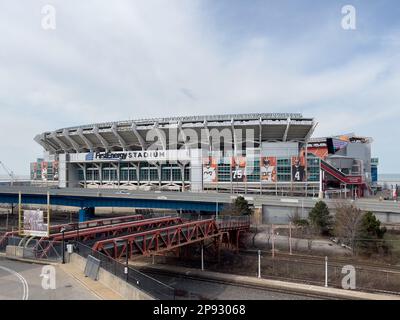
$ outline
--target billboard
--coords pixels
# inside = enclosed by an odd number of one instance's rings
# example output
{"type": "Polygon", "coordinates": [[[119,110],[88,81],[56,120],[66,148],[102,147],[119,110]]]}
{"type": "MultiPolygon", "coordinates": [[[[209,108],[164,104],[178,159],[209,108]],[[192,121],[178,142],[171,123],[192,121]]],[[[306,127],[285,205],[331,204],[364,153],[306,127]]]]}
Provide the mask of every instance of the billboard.
{"type": "Polygon", "coordinates": [[[41,165],[41,180],[46,181],[47,181],[48,176],[47,171],[48,167],[48,163],[46,162],[42,162],[41,165]]]}
{"type": "Polygon", "coordinates": [[[334,154],[340,150],[344,148],[348,145],[348,140],[344,140],[346,139],[343,137],[340,138],[342,139],[332,138],[327,138],[327,145],[328,153],[330,154],[334,154]]]}
{"type": "MultiPolygon", "coordinates": [[[[24,210],[23,215],[23,230],[22,230],[24,235],[33,236],[43,237],[47,237],[49,236],[48,231],[48,223],[45,223],[45,217],[42,210],[24,210]]],[[[47,216],[46,219],[47,221],[47,216]]]]}
{"type": "Polygon", "coordinates": [[[59,165],[58,161],[54,161],[53,164],[53,180],[58,180],[59,176],[59,165]]]}
{"type": "Polygon", "coordinates": [[[262,181],[271,182],[276,182],[277,180],[277,158],[275,157],[262,157],[261,160],[260,165],[261,165],[260,169],[261,179],[262,181]]]}
{"type": "Polygon", "coordinates": [[[302,155],[298,157],[292,157],[292,181],[295,182],[301,182],[305,181],[306,176],[305,171],[305,159],[304,155],[302,155]]]}
{"type": "Polygon", "coordinates": [[[244,157],[232,157],[231,166],[231,170],[232,182],[245,182],[246,180],[246,158],[244,157]]]}
{"type": "Polygon", "coordinates": [[[209,157],[203,160],[203,182],[206,183],[217,182],[217,177],[216,170],[217,166],[216,159],[212,157],[209,157]]]}

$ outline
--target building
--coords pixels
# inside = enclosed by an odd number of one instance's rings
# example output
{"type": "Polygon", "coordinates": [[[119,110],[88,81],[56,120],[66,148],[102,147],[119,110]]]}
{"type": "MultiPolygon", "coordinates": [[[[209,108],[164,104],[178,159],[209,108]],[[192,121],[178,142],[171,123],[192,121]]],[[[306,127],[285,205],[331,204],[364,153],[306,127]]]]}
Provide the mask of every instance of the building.
{"type": "MultiPolygon", "coordinates": [[[[317,124],[313,118],[305,118],[301,114],[273,113],[247,114],[177,117],[136,120],[95,124],[66,128],[38,135],[34,139],[45,148],[46,155],[58,163],[59,187],[107,188],[118,188],[138,190],[212,191],[236,193],[249,193],[279,195],[315,196],[328,195],[334,189],[344,196],[357,195],[362,196],[369,187],[370,151],[356,147],[356,136],[350,137],[345,148],[331,152],[339,139],[326,138],[312,139],[311,137],[317,124]]],[[[366,146],[371,144],[369,140],[361,142],[366,146]]]]}

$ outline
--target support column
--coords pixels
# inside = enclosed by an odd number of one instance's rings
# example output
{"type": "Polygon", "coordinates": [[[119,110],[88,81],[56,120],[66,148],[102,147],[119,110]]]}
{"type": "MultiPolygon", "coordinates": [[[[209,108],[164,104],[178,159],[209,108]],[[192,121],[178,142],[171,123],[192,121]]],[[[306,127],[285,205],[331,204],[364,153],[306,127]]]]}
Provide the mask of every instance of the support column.
{"type": "Polygon", "coordinates": [[[253,224],[259,225],[262,224],[262,206],[258,206],[260,207],[255,207],[254,210],[253,220],[253,224]]]}
{"type": "Polygon", "coordinates": [[[87,207],[85,208],[81,208],[79,211],[79,222],[84,222],[93,219],[95,216],[95,208],[93,207],[87,207]]]}

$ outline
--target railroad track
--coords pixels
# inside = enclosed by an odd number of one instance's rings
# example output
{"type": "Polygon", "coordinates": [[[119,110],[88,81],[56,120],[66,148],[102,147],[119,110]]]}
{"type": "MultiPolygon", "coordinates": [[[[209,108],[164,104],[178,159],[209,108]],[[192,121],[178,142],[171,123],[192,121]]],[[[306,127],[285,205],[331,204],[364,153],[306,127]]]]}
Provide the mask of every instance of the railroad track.
{"type": "MultiPolygon", "coordinates": [[[[266,287],[266,286],[234,282],[223,280],[212,279],[205,277],[195,275],[191,274],[186,274],[178,273],[164,269],[162,270],[146,267],[140,267],[139,270],[144,273],[150,275],[157,276],[164,276],[172,278],[177,278],[195,281],[202,282],[206,282],[214,284],[224,285],[236,287],[241,288],[256,289],[262,291],[269,292],[273,292],[291,295],[293,296],[304,297],[323,300],[338,300],[340,299],[332,296],[333,295],[319,294],[321,293],[315,294],[310,293],[284,289],[280,289],[273,287],[266,287]]],[[[199,295],[191,293],[188,295],[194,296],[199,295]]],[[[208,298],[203,296],[202,296],[202,298],[208,298]]]]}
{"type": "MultiPolygon", "coordinates": [[[[400,266],[393,265],[380,263],[366,262],[352,259],[340,258],[335,258],[329,257],[328,260],[329,265],[338,267],[346,265],[352,265],[359,269],[366,270],[371,270],[375,271],[392,273],[400,275],[400,266]]],[[[325,257],[319,256],[306,255],[298,254],[294,254],[290,255],[289,253],[276,252],[275,257],[278,261],[297,262],[305,264],[314,265],[325,265],[325,257]]],[[[257,257],[257,250],[240,250],[239,253],[246,256],[250,256],[257,257]]],[[[261,251],[261,255],[264,257],[269,257],[272,259],[271,251],[261,251]]]]}
{"type": "MultiPolygon", "coordinates": [[[[174,278],[178,278],[196,281],[207,282],[217,284],[253,289],[269,292],[281,293],[290,295],[325,300],[351,300],[353,299],[341,297],[339,298],[332,295],[321,293],[315,294],[302,291],[279,289],[275,287],[270,287],[259,285],[235,282],[219,279],[211,279],[204,276],[200,276],[191,274],[185,274],[163,269],[162,270],[149,267],[144,267],[142,266],[137,269],[146,274],[164,276],[174,278]]],[[[298,283],[317,286],[323,286],[324,284],[319,281],[306,280],[298,278],[289,278],[269,275],[266,279],[271,280],[277,280],[287,282],[298,283]]],[[[373,290],[369,288],[360,287],[356,290],[367,293],[379,294],[400,295],[400,293],[391,291],[375,289],[373,290]]],[[[333,285],[332,288],[336,288],[333,285]]]]}

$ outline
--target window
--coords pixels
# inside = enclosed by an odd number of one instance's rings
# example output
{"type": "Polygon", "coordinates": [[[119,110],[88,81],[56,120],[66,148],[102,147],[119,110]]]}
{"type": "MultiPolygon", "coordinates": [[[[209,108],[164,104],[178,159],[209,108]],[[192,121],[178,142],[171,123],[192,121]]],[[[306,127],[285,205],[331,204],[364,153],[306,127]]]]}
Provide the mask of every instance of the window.
{"type": "Polygon", "coordinates": [[[161,180],[166,182],[171,181],[171,167],[168,165],[163,164],[161,170],[161,180]]]}
{"type": "Polygon", "coordinates": [[[185,167],[184,172],[184,180],[186,181],[190,181],[190,169],[191,168],[185,167]]]}
{"type": "Polygon", "coordinates": [[[260,180],[260,161],[261,160],[257,159],[248,158],[248,160],[246,166],[246,171],[247,181],[250,182],[259,182],[260,180]]]}
{"type": "Polygon", "coordinates": [[[217,168],[218,180],[216,181],[223,182],[230,182],[231,180],[231,167],[230,163],[219,163],[217,168]]]}
{"type": "Polygon", "coordinates": [[[320,178],[320,159],[315,156],[312,154],[308,154],[307,165],[307,177],[308,181],[313,182],[319,182],[320,178]]]}
{"type": "Polygon", "coordinates": [[[175,181],[180,181],[182,180],[181,169],[176,167],[174,168],[172,168],[172,180],[175,181]]]}
{"type": "Polygon", "coordinates": [[[291,181],[291,163],[290,158],[278,158],[277,161],[277,180],[280,182],[286,182],[291,181]]]}

